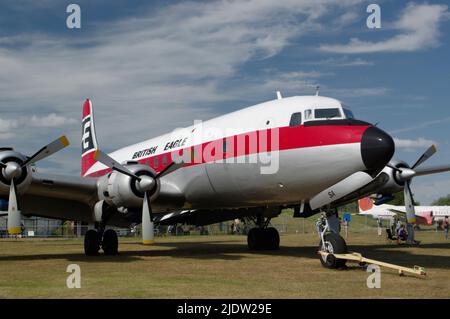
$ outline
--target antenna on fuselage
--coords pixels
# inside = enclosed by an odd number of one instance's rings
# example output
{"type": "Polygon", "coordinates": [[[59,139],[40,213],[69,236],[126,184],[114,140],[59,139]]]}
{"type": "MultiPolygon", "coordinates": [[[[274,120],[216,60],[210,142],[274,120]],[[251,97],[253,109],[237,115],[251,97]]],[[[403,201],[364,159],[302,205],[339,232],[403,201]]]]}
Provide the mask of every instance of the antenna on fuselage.
{"type": "Polygon", "coordinates": [[[318,96],[319,96],[320,88],[320,87],[318,84],[316,87],[316,91],[315,95],[318,96]]]}
{"type": "Polygon", "coordinates": [[[278,89],[276,92],[277,98],[279,100],[283,98],[281,93],[278,89]]]}

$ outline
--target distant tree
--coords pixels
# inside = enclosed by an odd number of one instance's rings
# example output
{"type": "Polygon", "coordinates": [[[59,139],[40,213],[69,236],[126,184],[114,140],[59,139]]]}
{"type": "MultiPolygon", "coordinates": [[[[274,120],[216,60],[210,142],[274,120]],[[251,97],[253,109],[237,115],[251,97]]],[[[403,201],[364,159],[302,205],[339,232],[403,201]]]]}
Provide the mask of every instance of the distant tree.
{"type": "Polygon", "coordinates": [[[404,195],[403,191],[399,191],[401,192],[394,193],[393,196],[394,197],[390,202],[389,200],[388,204],[398,206],[403,206],[405,205],[404,200],[404,195]]]}
{"type": "MultiPolygon", "coordinates": [[[[390,201],[389,200],[388,204],[396,206],[403,206],[405,205],[404,198],[404,192],[402,191],[395,193],[393,195],[394,198],[390,201]]],[[[420,204],[421,203],[415,200],[414,203],[415,206],[419,206],[420,204]]]]}
{"type": "Polygon", "coordinates": [[[437,200],[433,201],[431,205],[442,206],[450,206],[450,194],[443,197],[438,198],[437,200]]]}
{"type": "Polygon", "coordinates": [[[339,212],[344,213],[348,213],[353,214],[358,213],[358,203],[359,202],[355,201],[339,207],[339,212]]]}

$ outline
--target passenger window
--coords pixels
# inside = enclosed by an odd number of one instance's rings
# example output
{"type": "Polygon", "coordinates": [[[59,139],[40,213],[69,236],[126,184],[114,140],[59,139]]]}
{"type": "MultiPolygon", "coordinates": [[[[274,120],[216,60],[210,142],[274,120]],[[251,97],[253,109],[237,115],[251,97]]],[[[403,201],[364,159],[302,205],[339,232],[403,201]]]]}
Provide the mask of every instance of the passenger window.
{"type": "Polygon", "coordinates": [[[167,157],[165,154],[162,159],[162,164],[163,166],[167,165],[167,157]]]}
{"type": "Polygon", "coordinates": [[[305,109],[305,120],[309,120],[313,118],[312,114],[312,110],[311,109],[307,109],[306,111],[305,109]]]}
{"type": "Polygon", "coordinates": [[[290,126],[292,127],[301,125],[301,112],[297,112],[292,114],[289,125],[290,126]]]}
{"type": "Polygon", "coordinates": [[[158,162],[158,157],[155,157],[154,159],[154,163],[153,164],[154,168],[157,168],[159,163],[158,162]]]}

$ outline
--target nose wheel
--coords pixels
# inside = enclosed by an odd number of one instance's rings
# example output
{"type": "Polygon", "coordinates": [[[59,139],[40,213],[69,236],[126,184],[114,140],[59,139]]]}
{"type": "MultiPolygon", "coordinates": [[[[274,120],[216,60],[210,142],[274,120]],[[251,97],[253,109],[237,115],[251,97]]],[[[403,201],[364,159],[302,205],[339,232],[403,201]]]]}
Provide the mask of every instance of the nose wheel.
{"type": "Polygon", "coordinates": [[[328,255],[320,254],[320,260],[322,265],[327,268],[333,269],[344,268],[347,260],[335,258],[333,254],[344,254],[348,252],[347,246],[345,241],[343,237],[339,235],[339,227],[335,222],[337,218],[337,212],[332,212],[330,213],[324,214],[317,220],[316,225],[320,238],[319,250],[329,253],[328,255]]]}
{"type": "Polygon", "coordinates": [[[342,236],[338,234],[332,232],[324,235],[324,242],[320,241],[319,249],[331,254],[325,255],[321,255],[320,260],[322,265],[327,268],[333,269],[337,269],[345,267],[346,260],[340,259],[335,258],[332,254],[344,254],[348,252],[346,243],[342,236]]]}

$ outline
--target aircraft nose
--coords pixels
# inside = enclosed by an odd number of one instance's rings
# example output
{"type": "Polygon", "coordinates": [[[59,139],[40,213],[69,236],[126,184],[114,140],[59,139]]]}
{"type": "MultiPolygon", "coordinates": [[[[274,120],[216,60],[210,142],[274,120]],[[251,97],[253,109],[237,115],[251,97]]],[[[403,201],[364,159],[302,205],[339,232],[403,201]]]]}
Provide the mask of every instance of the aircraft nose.
{"type": "Polygon", "coordinates": [[[363,162],[369,172],[377,173],[383,169],[393,156],[395,149],[395,145],[393,140],[391,136],[377,127],[371,126],[363,133],[361,141],[361,154],[363,162]]]}

